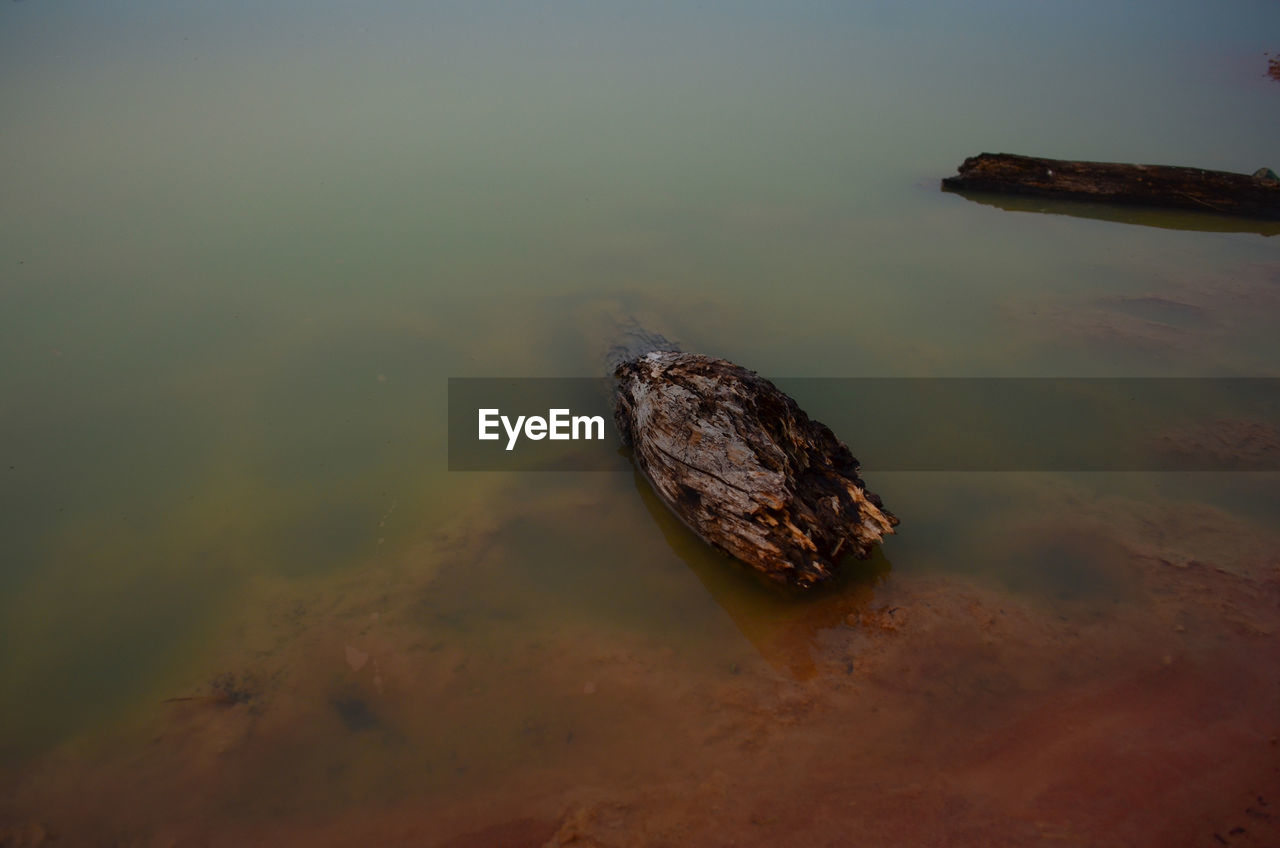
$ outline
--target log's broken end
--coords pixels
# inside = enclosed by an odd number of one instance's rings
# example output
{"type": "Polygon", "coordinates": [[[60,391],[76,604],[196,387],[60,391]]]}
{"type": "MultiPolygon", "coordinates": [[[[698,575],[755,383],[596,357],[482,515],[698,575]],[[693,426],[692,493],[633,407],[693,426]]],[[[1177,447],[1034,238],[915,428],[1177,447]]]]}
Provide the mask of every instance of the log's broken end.
{"type": "Polygon", "coordinates": [[[635,460],[664,503],[704,540],[778,583],[805,589],[831,580],[843,556],[865,558],[886,535],[893,534],[898,520],[858,477],[858,464],[846,446],[824,425],[809,418],[792,399],[757,374],[725,360],[675,351],[653,351],[620,363],[616,369],[615,421],[624,442],[632,446],[635,460]]]}

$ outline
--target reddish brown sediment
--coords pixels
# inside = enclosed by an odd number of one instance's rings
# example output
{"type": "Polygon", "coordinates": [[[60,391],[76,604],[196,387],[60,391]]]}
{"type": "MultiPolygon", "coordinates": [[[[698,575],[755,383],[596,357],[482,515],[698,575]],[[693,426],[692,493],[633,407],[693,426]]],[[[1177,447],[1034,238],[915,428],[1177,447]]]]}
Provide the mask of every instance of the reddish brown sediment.
{"type": "MultiPolygon", "coordinates": [[[[538,586],[508,571],[522,536],[484,519],[426,544],[395,578],[371,574],[308,586],[284,583],[261,594],[238,636],[210,666],[228,674],[169,696],[236,693],[227,703],[159,703],[131,728],[66,746],[5,777],[0,816],[7,833],[38,826],[67,844],[328,845],[694,845],[865,844],[1138,845],[1200,844],[1269,845],[1280,839],[1276,736],[1280,733],[1280,548],[1274,533],[1197,502],[1146,503],[1067,485],[1026,485],[1017,508],[999,514],[1004,550],[1034,552],[1076,537],[1096,540],[1099,561],[1116,574],[1105,598],[1019,593],[973,577],[889,574],[880,584],[767,615],[749,643],[730,630],[707,632],[704,646],[679,642],[571,607],[536,621],[524,615],[538,586]],[[462,602],[482,607],[466,620],[457,617],[462,602]]],[[[510,522],[559,520],[594,501],[588,492],[580,500],[500,506],[510,522]]],[[[603,536],[636,518],[624,511],[598,518],[603,536]]],[[[722,592],[721,605],[751,604],[755,595],[722,592]]]]}
{"type": "Polygon", "coordinates": [[[1034,346],[1078,350],[1081,344],[1118,353],[1151,357],[1166,370],[1172,362],[1192,375],[1208,371],[1268,375],[1272,370],[1268,360],[1249,349],[1254,347],[1267,350],[1273,330],[1270,317],[1280,308],[1280,264],[1266,262],[1236,265],[1213,277],[1190,277],[1171,267],[1152,279],[1146,291],[1125,295],[1068,295],[1020,296],[1003,308],[1012,332],[1034,334],[1034,346]]]}
{"type": "Polygon", "coordinates": [[[1237,466],[1246,469],[1280,469],[1280,428],[1271,422],[1245,419],[1220,418],[1193,426],[1177,428],[1161,435],[1157,448],[1170,456],[1179,457],[1199,457],[1211,461],[1216,467],[1227,469],[1237,466]]]}

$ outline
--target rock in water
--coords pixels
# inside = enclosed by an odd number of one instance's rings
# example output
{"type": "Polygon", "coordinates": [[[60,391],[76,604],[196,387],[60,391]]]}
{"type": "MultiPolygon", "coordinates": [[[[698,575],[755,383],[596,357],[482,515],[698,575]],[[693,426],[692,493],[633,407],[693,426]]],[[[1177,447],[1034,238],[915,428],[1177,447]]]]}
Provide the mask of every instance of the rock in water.
{"type": "Polygon", "coordinates": [[[727,361],[678,351],[651,351],[616,365],[615,419],[624,443],[632,445],[636,462],[667,506],[706,541],[749,565],[772,580],[801,588],[809,588],[833,578],[838,560],[848,553],[861,559],[899,523],[858,476],[858,464],[846,446],[824,425],[810,419],[789,396],[755,373],[727,361]]]}

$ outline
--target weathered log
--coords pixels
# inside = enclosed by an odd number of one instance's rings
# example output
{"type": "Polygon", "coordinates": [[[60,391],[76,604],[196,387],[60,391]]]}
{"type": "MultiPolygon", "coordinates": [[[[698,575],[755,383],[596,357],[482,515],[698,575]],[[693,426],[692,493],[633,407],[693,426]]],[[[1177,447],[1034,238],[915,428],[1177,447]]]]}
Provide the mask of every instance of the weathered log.
{"type": "Polygon", "coordinates": [[[1184,167],[1059,160],[1018,155],[983,153],[967,159],[960,165],[957,176],[942,179],[942,189],[996,192],[1120,204],[1192,209],[1245,217],[1280,219],[1280,179],[1265,167],[1251,175],[1184,167]]]}
{"type": "Polygon", "coordinates": [[[635,461],[665,505],[708,543],[740,560],[774,581],[807,589],[833,578],[841,556],[865,557],[899,521],[858,478],[858,464],[846,446],[824,425],[809,418],[790,397],[753,372],[724,360],[670,350],[652,351],[621,362],[616,368],[615,419],[623,440],[632,447],[635,461]]]}

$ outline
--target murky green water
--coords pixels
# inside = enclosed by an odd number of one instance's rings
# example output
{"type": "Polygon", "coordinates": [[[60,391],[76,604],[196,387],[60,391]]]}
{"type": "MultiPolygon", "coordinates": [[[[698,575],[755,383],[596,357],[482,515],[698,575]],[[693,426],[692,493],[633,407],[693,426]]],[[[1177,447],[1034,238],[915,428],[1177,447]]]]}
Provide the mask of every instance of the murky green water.
{"type": "MultiPolygon", "coordinates": [[[[1280,13],[1273,3],[976,4],[555,4],[513,10],[504,4],[99,3],[27,0],[0,6],[0,539],[0,753],[17,771],[68,740],[147,723],[163,698],[188,695],[244,652],[276,650],[288,634],[251,631],[263,597],[309,596],[312,609],[332,607],[354,583],[401,591],[432,569],[443,576],[417,609],[422,640],[451,634],[500,665],[505,641],[597,627],[680,648],[681,662],[726,667],[757,655],[772,622],[791,613],[694,544],[624,475],[463,475],[445,471],[444,400],[447,377],[596,375],[612,315],[628,315],[696,350],[725,356],[766,374],[805,376],[1276,376],[1280,249],[1271,231],[1151,211],[1112,221],[1067,207],[999,208],[937,191],[964,157],[984,150],[1252,171],[1280,165],[1280,86],[1264,75],[1280,13]],[[466,534],[481,514],[503,555],[481,566],[473,552],[445,562],[413,554],[440,532],[466,534]]],[[[1133,597],[1104,550],[1054,540],[1061,526],[989,547],[982,537],[1025,501],[1009,477],[888,474],[868,481],[905,520],[900,533],[854,582],[936,572],[976,575],[1021,594],[1102,607],[1133,597]]],[[[1196,485],[1200,496],[1261,527],[1277,517],[1273,485],[1256,476],[1196,485]]],[[[522,748],[475,730],[462,709],[447,728],[493,770],[522,748]]],[[[1153,499],[1186,497],[1172,478],[1085,479],[1071,485],[1153,499]]],[[[402,760],[373,753],[369,774],[389,775],[402,760]]],[[[489,704],[510,702],[497,676],[489,704]]],[[[320,804],[335,790],[306,787],[320,804]]],[[[356,707],[337,714],[362,726],[356,707]]]]}

